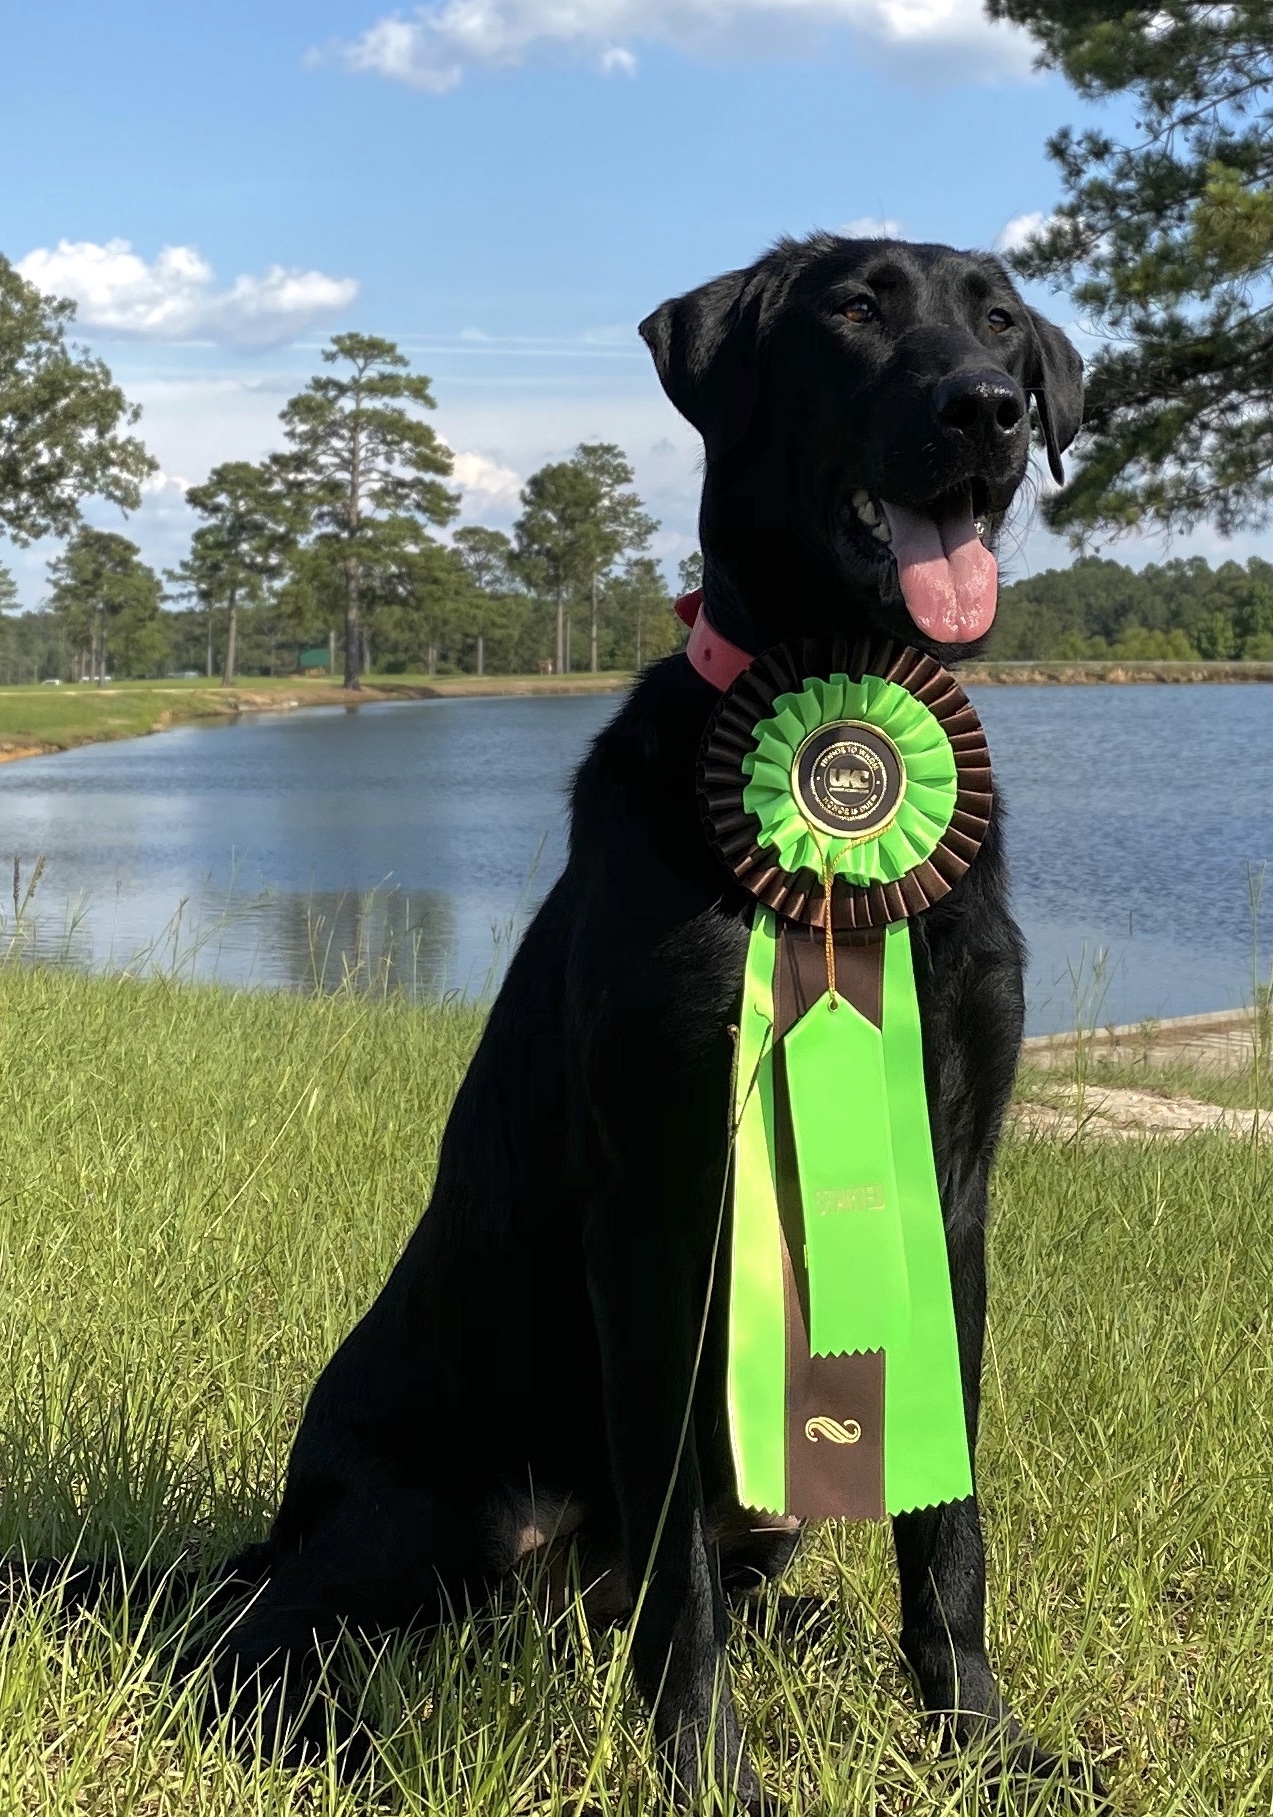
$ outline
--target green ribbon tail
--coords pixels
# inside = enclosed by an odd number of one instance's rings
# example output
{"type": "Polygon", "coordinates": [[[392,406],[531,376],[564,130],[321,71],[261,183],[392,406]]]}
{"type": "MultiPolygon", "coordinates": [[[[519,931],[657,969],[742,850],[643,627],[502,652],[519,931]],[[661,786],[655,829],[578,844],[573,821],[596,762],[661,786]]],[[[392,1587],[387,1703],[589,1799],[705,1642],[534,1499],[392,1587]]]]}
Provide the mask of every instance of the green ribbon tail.
{"type": "Polygon", "coordinates": [[[890,925],[885,936],[883,1003],[884,1049],[894,1164],[910,1293],[911,1319],[908,1339],[887,1351],[885,1367],[885,1496],[888,1513],[898,1514],[971,1496],[973,1485],[947,1247],[929,1123],[919,1009],[915,986],[909,924],[890,925]]]}
{"type": "Polygon", "coordinates": [[[733,1113],[734,1151],[727,1401],[738,1498],[742,1506],[783,1513],[786,1499],[785,1425],[786,1347],[781,1230],[776,1191],[773,1049],[773,986],[776,950],[776,927],[774,913],[758,905],[749,942],[737,1047],[733,1113]]]}
{"type": "Polygon", "coordinates": [[[824,1356],[892,1348],[906,1340],[910,1327],[910,1301],[887,1091],[886,1037],[846,999],[822,995],[784,1037],[783,1046],[799,1176],[808,1279],[810,1352],[824,1356]]]}

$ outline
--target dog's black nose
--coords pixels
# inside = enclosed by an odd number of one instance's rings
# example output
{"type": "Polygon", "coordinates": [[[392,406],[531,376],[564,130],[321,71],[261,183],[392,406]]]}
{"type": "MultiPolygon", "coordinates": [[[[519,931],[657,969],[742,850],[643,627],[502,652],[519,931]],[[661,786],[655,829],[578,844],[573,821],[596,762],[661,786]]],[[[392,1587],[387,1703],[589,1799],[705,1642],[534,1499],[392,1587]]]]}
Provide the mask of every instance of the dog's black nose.
{"type": "Polygon", "coordinates": [[[1013,434],[1025,416],[1026,400],[1021,390],[1006,373],[983,370],[950,374],[935,386],[932,400],[935,414],[944,427],[982,438],[988,442],[999,441],[1013,434]]]}

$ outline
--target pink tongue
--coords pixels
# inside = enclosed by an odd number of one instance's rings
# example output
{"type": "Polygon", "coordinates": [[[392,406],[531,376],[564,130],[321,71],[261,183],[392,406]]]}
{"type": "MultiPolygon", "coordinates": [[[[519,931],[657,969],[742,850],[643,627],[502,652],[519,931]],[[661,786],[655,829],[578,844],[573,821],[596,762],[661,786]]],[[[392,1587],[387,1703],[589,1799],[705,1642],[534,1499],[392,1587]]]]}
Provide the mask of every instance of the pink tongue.
{"type": "Polygon", "coordinates": [[[996,611],[998,570],[995,558],[979,541],[969,502],[939,520],[907,507],[882,500],[906,608],[918,628],[934,641],[952,644],[968,643],[986,634],[996,611]]]}

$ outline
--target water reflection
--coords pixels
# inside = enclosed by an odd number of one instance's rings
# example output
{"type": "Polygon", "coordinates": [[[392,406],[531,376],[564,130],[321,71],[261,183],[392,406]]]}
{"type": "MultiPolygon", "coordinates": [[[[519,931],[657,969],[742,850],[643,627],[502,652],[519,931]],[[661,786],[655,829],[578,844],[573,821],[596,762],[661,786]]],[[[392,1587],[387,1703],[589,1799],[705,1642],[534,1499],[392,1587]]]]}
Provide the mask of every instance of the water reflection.
{"type": "Polygon", "coordinates": [[[351,988],[381,993],[402,992],[414,999],[435,999],[445,994],[457,936],[455,904],[438,890],[414,896],[389,888],[365,893],[318,893],[303,900],[295,897],[266,898],[254,905],[251,917],[259,951],[267,955],[267,962],[287,970],[287,983],[296,989],[320,992],[351,988]]]}
{"type": "Polygon", "coordinates": [[[310,991],[349,988],[403,991],[416,998],[490,993],[517,938],[565,857],[566,791],[581,750],[617,704],[612,696],[582,700],[442,701],[254,718],[232,726],[187,728],[158,737],[26,761],[0,771],[0,853],[20,866],[19,917],[10,903],[0,929],[0,952],[15,937],[26,956],[101,969],[310,991]],[[21,906],[39,854],[47,863],[32,900],[21,906]]]}
{"type": "Polygon", "coordinates": [[[489,955],[458,977],[455,959],[460,946],[456,902],[443,891],[406,892],[391,885],[366,891],[261,892],[218,902],[209,890],[182,899],[162,927],[140,941],[129,935],[136,918],[121,911],[127,898],[122,886],[110,908],[83,896],[44,909],[37,888],[14,914],[8,907],[0,918],[0,957],[185,982],[226,982],[287,989],[307,994],[352,991],[433,1001],[455,993],[480,998],[491,995],[524,923],[520,914],[491,925],[489,955]]]}

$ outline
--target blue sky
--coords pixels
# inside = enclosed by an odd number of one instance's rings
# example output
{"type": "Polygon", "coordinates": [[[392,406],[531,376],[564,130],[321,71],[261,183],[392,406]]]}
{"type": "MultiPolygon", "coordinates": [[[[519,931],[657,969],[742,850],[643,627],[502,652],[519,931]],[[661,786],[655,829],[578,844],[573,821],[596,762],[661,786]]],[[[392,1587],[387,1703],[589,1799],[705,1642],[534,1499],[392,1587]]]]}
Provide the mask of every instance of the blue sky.
{"type": "MultiPolygon", "coordinates": [[[[144,414],[142,431],[163,470],[129,529],[156,564],[179,560],[191,524],[182,491],[221,459],[258,456],[277,443],[277,410],[315,368],[324,336],[350,326],[395,337],[435,382],[438,427],[457,453],[466,519],[508,524],[526,474],[586,437],[620,442],[664,527],[658,549],[670,562],[693,545],[698,443],[663,399],[634,325],[660,299],[753,256],[778,234],[874,219],[905,236],[985,247],[1057,199],[1044,138],[1085,112],[1062,82],[1032,74],[1029,43],[984,21],[974,0],[444,0],[392,14],[380,0],[223,0],[211,7],[184,0],[45,0],[37,8],[6,0],[0,86],[0,249],[44,288],[80,299],[80,338],[103,355],[144,414]]],[[[1012,571],[1069,559],[1039,528],[1023,528],[1012,571]]],[[[49,548],[15,552],[0,546],[30,602],[39,597],[49,548]]],[[[1176,545],[1216,552],[1207,536],[1176,545]]],[[[1038,297],[1063,322],[1068,305],[1038,297]]]]}

